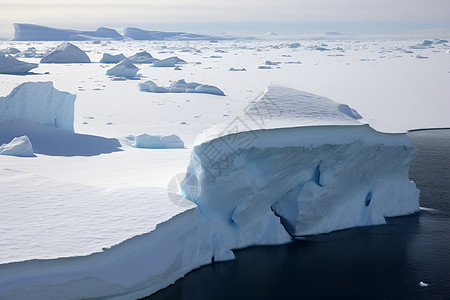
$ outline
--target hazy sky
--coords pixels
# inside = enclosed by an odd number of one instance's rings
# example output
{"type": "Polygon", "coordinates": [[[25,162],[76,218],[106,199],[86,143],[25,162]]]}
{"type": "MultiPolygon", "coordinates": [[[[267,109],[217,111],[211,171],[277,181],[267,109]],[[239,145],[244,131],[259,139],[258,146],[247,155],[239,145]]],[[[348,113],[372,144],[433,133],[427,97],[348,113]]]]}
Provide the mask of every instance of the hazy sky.
{"type": "Polygon", "coordinates": [[[330,31],[344,31],[349,34],[360,33],[389,33],[428,32],[432,34],[441,30],[450,32],[450,0],[276,0],[193,0],[187,1],[177,0],[25,0],[0,0],[0,36],[9,37],[13,35],[13,23],[30,23],[64,28],[83,29],[95,29],[101,26],[107,26],[120,30],[128,26],[159,30],[188,30],[203,33],[215,33],[224,32],[250,34],[262,34],[268,31],[277,31],[281,34],[297,34],[330,31]]]}

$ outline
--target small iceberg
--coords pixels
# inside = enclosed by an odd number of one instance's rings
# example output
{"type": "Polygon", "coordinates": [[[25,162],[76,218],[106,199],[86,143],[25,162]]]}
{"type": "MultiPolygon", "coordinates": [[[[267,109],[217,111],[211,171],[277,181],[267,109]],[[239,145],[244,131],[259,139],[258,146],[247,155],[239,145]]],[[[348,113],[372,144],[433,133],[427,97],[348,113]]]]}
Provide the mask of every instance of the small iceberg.
{"type": "Polygon", "coordinates": [[[157,84],[150,80],[139,84],[140,91],[148,92],[161,93],[202,93],[225,96],[223,91],[216,87],[211,85],[202,84],[194,82],[186,82],[183,78],[171,84],[167,87],[158,86],[157,84]]]}
{"type": "Polygon", "coordinates": [[[1,145],[0,148],[0,155],[6,155],[24,157],[34,157],[34,151],[31,143],[28,137],[26,136],[20,136],[22,137],[17,137],[13,139],[10,143],[1,145]]]}
{"type": "Polygon", "coordinates": [[[0,54],[0,74],[15,74],[15,75],[28,73],[30,70],[38,67],[38,64],[33,63],[29,63],[18,60],[12,56],[11,55],[5,56],[1,51],[0,54]]]}
{"type": "Polygon", "coordinates": [[[141,134],[134,137],[135,142],[134,147],[137,148],[159,149],[180,148],[184,148],[184,143],[179,136],[174,134],[167,136],[141,134]]]}
{"type": "Polygon", "coordinates": [[[60,45],[52,52],[42,58],[40,62],[43,63],[89,63],[91,62],[89,58],[85,52],[76,46],[68,42],[65,42],[60,45]]]}

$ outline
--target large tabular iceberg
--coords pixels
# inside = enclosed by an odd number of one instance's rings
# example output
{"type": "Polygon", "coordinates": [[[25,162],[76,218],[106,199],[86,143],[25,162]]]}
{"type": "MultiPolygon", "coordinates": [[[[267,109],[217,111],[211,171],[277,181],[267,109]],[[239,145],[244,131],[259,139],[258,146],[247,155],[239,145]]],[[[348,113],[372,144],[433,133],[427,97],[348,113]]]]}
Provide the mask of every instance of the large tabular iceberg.
{"type": "Polygon", "coordinates": [[[68,42],[65,42],[60,45],[53,51],[45,56],[41,59],[41,63],[90,63],[90,59],[85,52],[76,46],[68,42]]]}
{"type": "Polygon", "coordinates": [[[190,271],[212,261],[223,261],[235,258],[232,250],[253,245],[275,245],[291,241],[291,235],[315,234],[349,227],[384,223],[384,217],[410,214],[418,211],[418,190],[408,178],[409,162],[415,153],[406,134],[384,134],[371,129],[357,112],[346,105],[340,105],[328,99],[299,91],[280,87],[271,87],[262,98],[251,106],[247,112],[230,123],[216,126],[200,135],[195,144],[186,176],[181,186],[183,196],[194,201],[199,207],[188,210],[161,224],[151,233],[135,237],[102,252],[83,257],[48,260],[34,260],[0,266],[0,298],[10,299],[37,298],[64,298],[68,299],[95,298],[135,299],[149,295],[169,285],[190,271]]]}
{"type": "Polygon", "coordinates": [[[53,126],[65,130],[73,132],[74,130],[73,124],[74,120],[74,103],[76,96],[66,92],[62,92],[54,88],[52,82],[27,82],[15,87],[7,97],[0,97],[0,117],[23,119],[28,120],[43,125],[53,126]]]}
{"type": "Polygon", "coordinates": [[[123,36],[113,29],[102,27],[94,31],[84,31],[65,29],[60,29],[37,25],[31,24],[14,23],[15,35],[13,40],[18,41],[75,41],[104,39],[109,40],[122,40],[123,36]]]}

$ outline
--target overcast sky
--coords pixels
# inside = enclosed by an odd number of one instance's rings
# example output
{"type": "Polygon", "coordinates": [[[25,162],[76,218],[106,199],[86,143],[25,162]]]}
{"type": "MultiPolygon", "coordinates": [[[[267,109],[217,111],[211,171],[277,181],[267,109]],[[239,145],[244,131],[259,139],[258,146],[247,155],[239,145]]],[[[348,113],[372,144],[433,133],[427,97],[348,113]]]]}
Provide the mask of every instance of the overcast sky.
{"type": "Polygon", "coordinates": [[[83,29],[95,29],[101,26],[106,26],[121,30],[125,27],[130,26],[158,30],[183,30],[204,33],[218,33],[223,32],[247,34],[262,34],[268,31],[276,31],[281,34],[292,34],[315,33],[327,31],[343,31],[348,34],[363,33],[400,33],[423,32],[433,34],[440,31],[445,34],[450,31],[450,0],[276,0],[224,0],[220,1],[208,0],[46,0],[0,0],[0,37],[13,37],[13,23],[30,23],[64,28],[83,29]]]}

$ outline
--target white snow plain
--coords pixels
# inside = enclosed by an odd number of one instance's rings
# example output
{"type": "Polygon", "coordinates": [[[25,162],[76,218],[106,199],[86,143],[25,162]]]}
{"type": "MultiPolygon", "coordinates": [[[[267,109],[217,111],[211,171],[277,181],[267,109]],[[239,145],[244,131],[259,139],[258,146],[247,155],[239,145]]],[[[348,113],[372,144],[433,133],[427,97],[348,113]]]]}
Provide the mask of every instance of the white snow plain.
{"type": "MultiPolygon", "coordinates": [[[[7,96],[16,86],[28,81],[52,81],[56,89],[78,95],[74,109],[74,133],[47,126],[31,125],[26,121],[3,119],[0,123],[0,144],[9,143],[13,137],[28,135],[37,157],[30,159],[0,155],[0,183],[2,210],[0,214],[0,235],[2,242],[0,254],[2,291],[10,287],[28,284],[19,280],[31,265],[44,269],[52,265],[67,275],[70,268],[89,263],[91,257],[107,256],[108,251],[101,253],[102,248],[108,248],[134,236],[152,232],[127,242],[129,251],[120,245],[124,256],[145,258],[136,254],[146,237],[152,235],[157,225],[192,207],[177,206],[167,194],[167,185],[175,175],[186,172],[195,136],[217,123],[235,124],[238,118],[269,84],[280,84],[323,96],[354,107],[374,129],[387,132],[402,132],[408,129],[438,127],[450,127],[448,116],[450,92],[448,85],[450,68],[447,64],[449,45],[442,43],[416,49],[409,47],[421,44],[422,40],[333,40],[321,41],[329,51],[314,51],[318,41],[219,41],[218,42],[132,41],[73,42],[87,53],[93,61],[100,61],[104,53],[121,53],[129,57],[142,49],[158,56],[179,56],[191,63],[184,64],[181,71],[168,68],[154,68],[149,65],[140,65],[143,80],[151,80],[160,86],[182,78],[189,82],[202,82],[219,87],[228,96],[222,97],[205,94],[141,93],[135,80],[111,81],[105,73],[110,64],[40,64],[32,76],[0,75],[0,95],[7,96]],[[150,132],[156,135],[179,135],[187,148],[174,150],[133,148],[126,137],[135,132],[150,132]],[[276,69],[257,70],[266,61],[281,62],[276,69]],[[48,264],[40,261],[19,262],[33,259],[51,259],[48,264]],[[228,72],[232,68],[245,68],[247,72],[228,72]],[[83,260],[77,256],[96,253],[83,260]],[[430,59],[415,59],[417,54],[430,59]]],[[[59,42],[38,42],[0,41],[0,49],[17,48],[20,52],[13,54],[30,63],[38,63],[40,58],[57,46],[59,42]]],[[[190,210],[169,223],[174,228],[197,214],[190,210]]],[[[196,241],[181,240],[185,232],[173,230],[172,246],[196,241]]],[[[150,289],[141,291],[141,295],[147,295],[160,288],[171,279],[165,278],[164,284],[156,280],[150,289]]],[[[205,263],[210,261],[212,252],[205,246],[198,246],[199,252],[203,249],[205,263]]],[[[123,273],[97,269],[104,275],[115,276],[123,273]]],[[[273,243],[283,242],[285,237],[273,233],[273,243]]],[[[152,257],[157,261],[167,251],[166,247],[152,257]]],[[[227,227],[216,225],[210,230],[224,232],[227,227]]],[[[376,194],[374,192],[367,211],[374,207],[376,194]]],[[[158,273],[157,264],[147,268],[143,263],[143,268],[158,273]]],[[[192,224],[182,229],[203,230],[192,224]]],[[[365,204],[368,191],[358,200],[365,204]]],[[[173,281],[184,272],[174,271],[173,281]]],[[[176,257],[178,248],[170,248],[176,257]]],[[[218,258],[232,257],[225,255],[215,254],[218,258]]],[[[64,284],[59,291],[66,295],[64,284]]],[[[193,265],[182,264],[187,269],[193,265]]]]}

